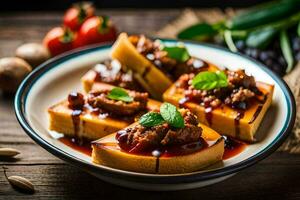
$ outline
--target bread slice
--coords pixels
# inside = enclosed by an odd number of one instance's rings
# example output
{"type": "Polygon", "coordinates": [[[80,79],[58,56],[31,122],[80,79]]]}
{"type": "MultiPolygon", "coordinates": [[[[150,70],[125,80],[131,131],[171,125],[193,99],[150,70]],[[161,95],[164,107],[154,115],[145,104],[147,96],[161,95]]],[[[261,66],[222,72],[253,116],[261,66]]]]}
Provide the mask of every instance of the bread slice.
{"type": "Polygon", "coordinates": [[[199,151],[190,154],[175,156],[162,156],[158,158],[152,156],[131,154],[123,151],[120,149],[115,138],[116,133],[111,134],[92,143],[92,158],[93,162],[99,164],[119,169],[130,171],[145,173],[173,174],[180,173],[186,173],[195,171],[203,169],[221,160],[224,153],[224,139],[216,132],[205,125],[201,124],[203,130],[202,134],[202,138],[209,144],[209,146],[199,151]]]}
{"type": "Polygon", "coordinates": [[[149,92],[154,98],[159,100],[162,99],[162,95],[165,90],[171,86],[172,82],[168,77],[148,60],[144,56],[139,53],[129,40],[126,33],[121,33],[112,48],[111,55],[113,59],[117,59],[121,63],[129,68],[134,72],[134,76],[137,81],[143,86],[145,90],[149,92]]]}
{"type": "MultiPolygon", "coordinates": [[[[69,108],[67,100],[65,100],[52,106],[48,109],[49,117],[49,129],[66,135],[72,137],[84,138],[88,140],[95,140],[105,136],[126,127],[133,122],[120,118],[104,117],[92,114],[88,109],[77,117],[79,118],[74,120],[74,116],[72,116],[73,110],[69,108]]],[[[159,110],[161,102],[150,99],[149,98],[146,112],[150,110],[159,110]]],[[[97,83],[93,85],[92,90],[96,91],[100,89],[110,89],[115,86],[103,83],[97,83]]]]}
{"type": "Polygon", "coordinates": [[[96,83],[95,80],[95,79],[97,75],[97,73],[93,70],[89,70],[81,79],[82,86],[84,91],[87,93],[91,90],[94,83],[96,83]]]}
{"type": "MultiPolygon", "coordinates": [[[[221,134],[231,136],[235,138],[250,142],[255,141],[255,134],[266,112],[271,104],[273,95],[274,87],[273,85],[268,84],[260,82],[257,82],[257,86],[261,92],[268,96],[263,104],[257,101],[253,101],[250,106],[245,112],[243,117],[237,122],[236,120],[239,113],[238,111],[233,109],[230,107],[225,105],[221,107],[214,109],[210,118],[210,122],[208,121],[204,106],[191,102],[186,102],[184,107],[190,109],[198,118],[200,122],[204,124],[209,126],[216,131],[221,134]]],[[[179,101],[184,98],[183,89],[177,87],[175,82],[163,95],[164,101],[171,103],[179,107],[179,101]]]]}

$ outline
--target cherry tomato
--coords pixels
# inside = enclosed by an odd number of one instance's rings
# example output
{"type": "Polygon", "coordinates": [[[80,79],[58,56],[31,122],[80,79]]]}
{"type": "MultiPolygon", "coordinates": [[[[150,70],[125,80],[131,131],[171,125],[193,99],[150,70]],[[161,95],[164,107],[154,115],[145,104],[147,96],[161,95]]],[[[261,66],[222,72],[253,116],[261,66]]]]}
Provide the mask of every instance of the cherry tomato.
{"type": "Polygon", "coordinates": [[[64,26],[68,27],[72,30],[75,31],[79,30],[83,22],[87,19],[93,16],[94,16],[95,10],[94,6],[89,2],[81,2],[83,3],[78,3],[73,5],[72,7],[67,10],[64,16],[63,20],[64,26]]]}
{"type": "Polygon", "coordinates": [[[46,46],[49,50],[52,56],[54,56],[60,54],[73,48],[73,42],[76,38],[76,33],[72,32],[70,29],[61,27],[56,27],[52,29],[46,34],[46,35],[43,41],[44,46],[46,46]]]}
{"type": "Polygon", "coordinates": [[[86,20],[82,25],[79,31],[78,40],[78,44],[81,46],[91,44],[106,42],[115,40],[117,36],[117,32],[115,27],[109,19],[108,17],[104,16],[95,16],[86,20]]]}

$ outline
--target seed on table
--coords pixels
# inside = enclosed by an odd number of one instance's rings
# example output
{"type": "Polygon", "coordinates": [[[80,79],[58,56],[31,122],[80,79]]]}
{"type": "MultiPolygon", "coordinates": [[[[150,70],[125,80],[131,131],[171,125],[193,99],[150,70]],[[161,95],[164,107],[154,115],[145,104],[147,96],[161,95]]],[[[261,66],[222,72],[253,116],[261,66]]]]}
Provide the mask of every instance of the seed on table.
{"type": "Polygon", "coordinates": [[[34,185],[27,179],[23,177],[19,176],[7,176],[5,168],[3,168],[4,170],[4,174],[7,180],[13,187],[15,189],[21,192],[27,193],[31,194],[35,192],[34,185]]]}
{"type": "Polygon", "coordinates": [[[0,157],[13,157],[19,154],[21,153],[17,150],[12,148],[0,148],[0,157]]]}

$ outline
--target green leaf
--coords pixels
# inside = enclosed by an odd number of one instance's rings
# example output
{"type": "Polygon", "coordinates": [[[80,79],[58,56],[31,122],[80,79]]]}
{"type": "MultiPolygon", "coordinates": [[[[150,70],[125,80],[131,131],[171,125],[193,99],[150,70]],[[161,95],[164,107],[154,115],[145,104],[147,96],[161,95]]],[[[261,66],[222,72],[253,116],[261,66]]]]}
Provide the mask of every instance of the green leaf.
{"type": "Polygon", "coordinates": [[[180,40],[181,39],[198,40],[201,41],[211,38],[219,32],[211,25],[206,23],[200,23],[191,26],[181,31],[177,36],[180,40]]]}
{"type": "Polygon", "coordinates": [[[227,78],[226,74],[222,71],[213,72],[205,71],[206,72],[201,72],[199,73],[193,78],[192,83],[195,89],[204,90],[209,90],[218,88],[227,87],[228,85],[227,78]]]}
{"type": "Polygon", "coordinates": [[[179,45],[175,46],[167,46],[163,47],[163,49],[162,50],[167,52],[168,56],[171,58],[177,60],[175,61],[183,62],[187,61],[190,57],[190,56],[187,49],[182,45],[179,45]]]}
{"type": "Polygon", "coordinates": [[[247,46],[255,48],[258,48],[263,49],[267,47],[275,36],[276,36],[277,32],[277,31],[275,28],[271,27],[265,27],[261,29],[258,29],[250,33],[247,38],[246,41],[247,46]]]}
{"type": "Polygon", "coordinates": [[[290,72],[292,69],[294,65],[294,59],[290,42],[286,30],[284,30],[280,32],[280,44],[281,50],[286,61],[288,65],[286,71],[286,73],[290,72]]]}
{"type": "Polygon", "coordinates": [[[145,114],[139,119],[139,122],[142,126],[147,127],[151,127],[159,125],[165,122],[160,113],[154,112],[149,112],[145,114]]]}
{"type": "Polygon", "coordinates": [[[129,96],[129,95],[126,90],[123,90],[125,89],[118,87],[113,88],[109,93],[108,92],[107,98],[114,100],[118,100],[126,102],[132,102],[133,100],[133,98],[129,96]]]}
{"type": "Polygon", "coordinates": [[[182,116],[175,106],[169,103],[163,103],[160,108],[160,111],[161,115],[165,121],[167,121],[169,125],[175,128],[183,128],[184,126],[184,120],[182,116]]]}

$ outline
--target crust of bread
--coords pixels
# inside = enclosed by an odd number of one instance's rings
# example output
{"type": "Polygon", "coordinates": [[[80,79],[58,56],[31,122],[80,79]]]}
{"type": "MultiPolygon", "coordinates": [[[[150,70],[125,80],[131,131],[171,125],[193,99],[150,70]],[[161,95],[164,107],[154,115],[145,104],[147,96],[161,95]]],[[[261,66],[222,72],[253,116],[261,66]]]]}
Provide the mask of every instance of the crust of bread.
{"type": "Polygon", "coordinates": [[[117,60],[128,67],[134,72],[134,76],[139,83],[156,99],[162,99],[162,93],[166,90],[171,86],[172,82],[167,76],[142,55],[138,52],[134,46],[130,42],[126,33],[121,33],[112,48],[111,54],[112,58],[117,60]]]}
{"type": "MultiPolygon", "coordinates": [[[[211,127],[219,133],[225,135],[231,136],[238,139],[246,141],[251,142],[255,141],[255,134],[265,114],[270,106],[272,102],[273,95],[274,89],[274,85],[272,85],[260,82],[257,82],[257,87],[265,94],[267,94],[267,98],[264,104],[261,104],[255,101],[245,112],[243,118],[239,120],[239,124],[238,127],[235,123],[235,119],[238,113],[237,111],[227,106],[224,106],[221,108],[214,109],[212,112],[211,125],[208,121],[205,116],[205,108],[198,104],[191,102],[185,103],[185,107],[191,110],[198,118],[200,122],[211,127]],[[261,105],[262,107],[259,113],[253,122],[251,122],[256,112],[261,105]]],[[[176,87],[176,82],[163,94],[164,101],[171,103],[179,107],[179,100],[184,97],[183,90],[176,87]]]]}
{"type": "Polygon", "coordinates": [[[130,154],[120,150],[115,139],[115,133],[107,136],[92,143],[93,150],[92,155],[92,159],[94,163],[103,165],[119,169],[130,171],[145,173],[173,174],[182,173],[186,173],[201,170],[217,162],[221,161],[224,153],[224,140],[218,133],[206,126],[201,124],[200,126],[203,128],[202,137],[212,145],[204,149],[191,154],[169,157],[163,157],[156,158],[152,156],[149,156],[130,154]]]}

